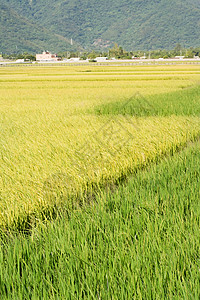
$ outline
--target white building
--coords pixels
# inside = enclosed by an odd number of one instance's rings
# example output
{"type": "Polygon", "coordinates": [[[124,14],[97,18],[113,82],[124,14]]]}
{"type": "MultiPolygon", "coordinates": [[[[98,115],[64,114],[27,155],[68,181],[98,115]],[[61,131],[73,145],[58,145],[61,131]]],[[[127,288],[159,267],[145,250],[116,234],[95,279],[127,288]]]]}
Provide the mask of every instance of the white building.
{"type": "Polygon", "coordinates": [[[80,60],[80,58],[78,57],[73,57],[75,58],[70,58],[70,61],[75,62],[79,62],[80,60]]]}
{"type": "Polygon", "coordinates": [[[175,56],[175,59],[184,59],[186,57],[184,56],[175,56]]]}
{"type": "Polygon", "coordinates": [[[94,59],[98,62],[104,62],[104,61],[108,60],[108,57],[97,57],[94,59]]]}
{"type": "Polygon", "coordinates": [[[50,52],[46,51],[45,51],[41,54],[36,54],[36,61],[56,61],[60,60],[57,56],[57,54],[51,54],[50,52]]]}
{"type": "Polygon", "coordinates": [[[26,61],[23,59],[18,59],[17,58],[16,63],[24,63],[26,61]]]}

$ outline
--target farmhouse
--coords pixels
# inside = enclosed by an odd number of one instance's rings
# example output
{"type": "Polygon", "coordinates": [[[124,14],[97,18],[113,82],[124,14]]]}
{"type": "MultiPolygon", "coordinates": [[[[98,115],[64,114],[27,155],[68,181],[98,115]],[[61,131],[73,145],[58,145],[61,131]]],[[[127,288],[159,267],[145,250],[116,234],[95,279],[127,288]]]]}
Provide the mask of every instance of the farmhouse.
{"type": "Polygon", "coordinates": [[[45,51],[41,54],[36,54],[36,61],[57,61],[61,59],[57,57],[57,54],[52,54],[48,51],[45,51]]]}

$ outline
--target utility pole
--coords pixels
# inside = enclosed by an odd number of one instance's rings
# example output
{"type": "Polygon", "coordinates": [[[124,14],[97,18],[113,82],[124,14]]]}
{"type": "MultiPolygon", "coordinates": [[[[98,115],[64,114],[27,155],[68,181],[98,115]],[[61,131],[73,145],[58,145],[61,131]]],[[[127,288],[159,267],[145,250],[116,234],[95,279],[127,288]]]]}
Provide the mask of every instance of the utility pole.
{"type": "Polygon", "coordinates": [[[73,39],[71,37],[71,45],[73,45],[73,39]]]}

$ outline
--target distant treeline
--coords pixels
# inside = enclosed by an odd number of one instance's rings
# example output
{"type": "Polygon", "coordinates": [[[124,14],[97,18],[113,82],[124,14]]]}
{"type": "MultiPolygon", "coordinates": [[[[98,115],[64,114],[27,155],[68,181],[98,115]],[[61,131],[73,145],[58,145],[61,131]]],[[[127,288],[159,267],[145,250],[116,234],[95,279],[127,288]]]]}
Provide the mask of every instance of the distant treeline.
{"type": "MultiPolygon", "coordinates": [[[[186,58],[192,58],[196,56],[200,56],[200,47],[193,48],[193,47],[188,48],[184,48],[179,44],[176,45],[174,49],[170,50],[162,49],[147,51],[138,50],[136,51],[127,51],[123,49],[124,48],[115,44],[113,48],[109,49],[108,52],[94,51],[79,52],[79,51],[75,52],[69,51],[59,52],[57,55],[62,58],[69,58],[67,59],[78,57],[83,60],[89,59],[94,61],[96,57],[104,57],[120,59],[127,59],[144,57],[153,59],[164,58],[164,59],[171,58],[178,56],[183,56],[186,58]]],[[[26,61],[35,61],[36,59],[35,54],[25,52],[21,54],[2,54],[4,59],[23,59],[26,61]]]]}

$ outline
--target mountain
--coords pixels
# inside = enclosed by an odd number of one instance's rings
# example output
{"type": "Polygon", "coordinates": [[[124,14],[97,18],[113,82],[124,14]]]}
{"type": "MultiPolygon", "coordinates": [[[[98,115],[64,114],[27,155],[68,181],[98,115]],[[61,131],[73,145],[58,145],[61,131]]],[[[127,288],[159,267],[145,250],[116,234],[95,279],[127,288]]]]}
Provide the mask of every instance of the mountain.
{"type": "Polygon", "coordinates": [[[0,48],[2,48],[2,39],[4,40],[3,45],[4,52],[6,48],[5,40],[11,41],[16,40],[18,36],[25,42],[28,37],[29,44],[25,46],[24,50],[35,50],[35,46],[41,49],[47,49],[54,51],[69,50],[69,40],[72,38],[75,42],[74,48],[83,47],[87,49],[96,48],[107,48],[116,43],[128,50],[136,50],[141,49],[148,50],[162,48],[173,48],[178,42],[185,47],[196,46],[200,46],[200,0],[194,0],[106,0],[44,0],[2,0],[4,8],[4,16],[7,12],[7,17],[6,21],[1,17],[2,13],[0,10],[0,27],[6,31],[0,34],[0,48]],[[16,25],[20,28],[16,30],[16,25]],[[7,31],[10,35],[5,35],[7,31]]]}
{"type": "Polygon", "coordinates": [[[36,52],[41,51],[47,49],[51,49],[54,51],[65,51],[66,49],[73,50],[82,49],[77,43],[73,46],[70,45],[70,40],[63,36],[49,30],[36,22],[32,21],[26,17],[17,13],[16,10],[12,9],[6,5],[0,3],[0,53],[3,52],[10,53],[27,51],[28,52],[36,52]]]}

